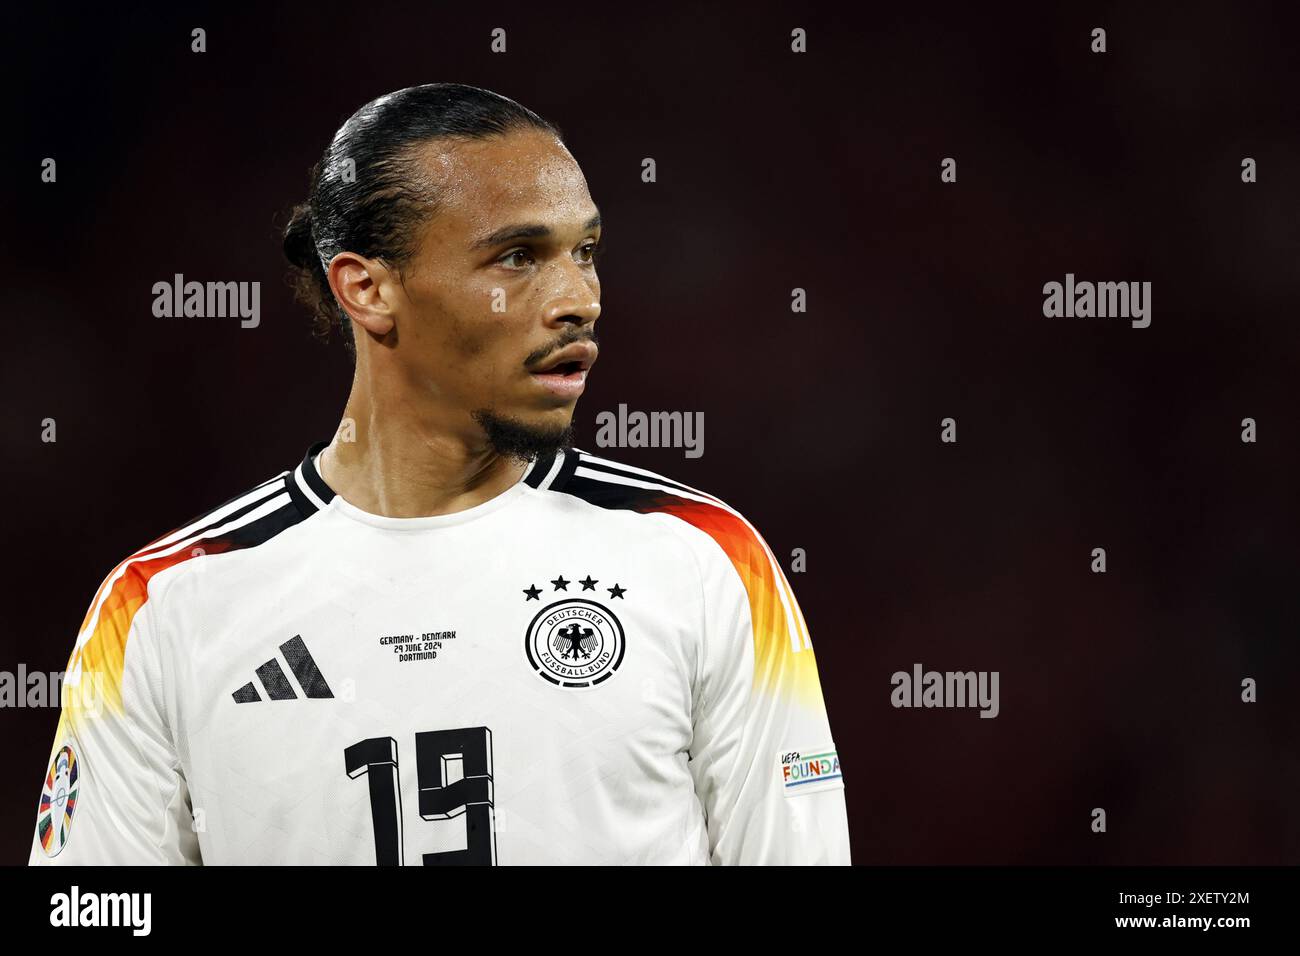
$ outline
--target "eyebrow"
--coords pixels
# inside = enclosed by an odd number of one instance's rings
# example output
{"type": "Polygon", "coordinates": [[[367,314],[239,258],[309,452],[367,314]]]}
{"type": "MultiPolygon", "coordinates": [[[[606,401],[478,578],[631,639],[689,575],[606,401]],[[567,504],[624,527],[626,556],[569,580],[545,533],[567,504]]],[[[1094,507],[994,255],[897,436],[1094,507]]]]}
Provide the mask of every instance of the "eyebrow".
{"type": "MultiPolygon", "coordinates": [[[[517,224],[503,227],[472,243],[471,249],[476,250],[493,247],[508,242],[525,238],[544,238],[553,235],[552,230],[547,226],[540,224],[517,224]]],[[[590,231],[601,225],[601,216],[599,211],[583,225],[583,231],[590,231]]]]}

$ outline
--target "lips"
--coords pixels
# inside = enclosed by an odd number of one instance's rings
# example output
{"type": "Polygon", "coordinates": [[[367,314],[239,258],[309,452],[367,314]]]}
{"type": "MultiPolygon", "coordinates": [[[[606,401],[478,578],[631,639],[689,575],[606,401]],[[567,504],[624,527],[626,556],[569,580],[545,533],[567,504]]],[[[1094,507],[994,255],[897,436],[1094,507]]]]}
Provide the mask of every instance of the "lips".
{"type": "Polygon", "coordinates": [[[597,359],[598,351],[595,345],[589,342],[576,342],[569,345],[545,359],[529,370],[536,375],[574,375],[588,371],[597,359]]]}
{"type": "Polygon", "coordinates": [[[588,371],[596,359],[598,349],[590,342],[573,343],[548,357],[531,370],[533,380],[543,387],[553,398],[565,402],[575,400],[584,390],[588,371]]]}

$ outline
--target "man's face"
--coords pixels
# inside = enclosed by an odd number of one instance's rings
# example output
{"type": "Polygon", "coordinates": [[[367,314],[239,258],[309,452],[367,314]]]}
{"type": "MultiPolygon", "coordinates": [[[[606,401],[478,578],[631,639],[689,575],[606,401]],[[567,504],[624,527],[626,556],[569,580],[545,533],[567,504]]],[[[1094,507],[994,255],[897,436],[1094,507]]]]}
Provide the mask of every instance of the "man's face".
{"type": "Polygon", "coordinates": [[[601,234],[598,213],[576,161],[554,136],[530,130],[480,140],[431,142],[420,150],[418,160],[441,197],[441,205],[422,227],[416,253],[403,271],[404,298],[397,307],[398,352],[408,388],[444,428],[460,433],[474,446],[486,438],[498,451],[523,456],[570,444],[574,411],[587,371],[567,365],[547,375],[537,371],[553,363],[561,348],[572,347],[582,366],[594,360],[600,289],[593,258],[601,234]]]}

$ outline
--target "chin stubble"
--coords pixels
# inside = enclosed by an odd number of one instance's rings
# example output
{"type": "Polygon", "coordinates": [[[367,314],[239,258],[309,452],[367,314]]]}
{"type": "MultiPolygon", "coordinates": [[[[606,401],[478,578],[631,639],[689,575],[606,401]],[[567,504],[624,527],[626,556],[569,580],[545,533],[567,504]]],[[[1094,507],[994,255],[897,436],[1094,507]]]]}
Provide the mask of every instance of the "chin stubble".
{"type": "Polygon", "coordinates": [[[541,427],[530,425],[520,419],[498,415],[486,409],[480,409],[472,413],[472,417],[484,430],[490,446],[499,454],[519,462],[526,462],[535,456],[540,457],[550,453],[556,453],[571,446],[574,433],[572,421],[561,427],[541,427]]]}

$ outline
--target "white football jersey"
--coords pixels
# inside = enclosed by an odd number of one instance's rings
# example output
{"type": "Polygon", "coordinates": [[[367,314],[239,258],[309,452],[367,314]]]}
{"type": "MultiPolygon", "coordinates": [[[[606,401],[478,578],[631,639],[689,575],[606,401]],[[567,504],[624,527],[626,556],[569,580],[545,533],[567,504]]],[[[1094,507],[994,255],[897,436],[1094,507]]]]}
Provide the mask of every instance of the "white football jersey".
{"type": "Polygon", "coordinates": [[[31,864],[848,864],[850,855],[843,780],[804,617],[779,563],[755,527],[720,499],[644,470],[573,449],[533,459],[521,481],[488,501],[454,514],[395,519],[364,512],[331,491],[315,467],[322,441],[299,464],[142,548],[109,572],[90,605],[66,670],[62,712],[41,797],[31,864]]]}

